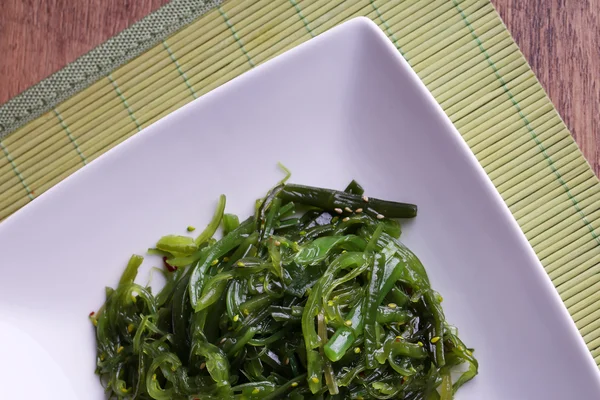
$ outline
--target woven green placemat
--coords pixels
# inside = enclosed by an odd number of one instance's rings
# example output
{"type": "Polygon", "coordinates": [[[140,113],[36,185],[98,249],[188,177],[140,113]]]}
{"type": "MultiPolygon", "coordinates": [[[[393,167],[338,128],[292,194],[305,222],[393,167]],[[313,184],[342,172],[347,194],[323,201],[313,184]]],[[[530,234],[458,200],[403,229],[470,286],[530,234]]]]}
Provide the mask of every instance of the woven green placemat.
{"type": "MultiPolygon", "coordinates": [[[[390,38],[430,90],[469,145],[503,197],[546,269],[576,323],[596,362],[600,363],[600,240],[597,235],[600,213],[600,184],[495,11],[488,0],[419,1],[333,0],[230,0],[207,12],[177,32],[170,34],[177,23],[155,35],[136,59],[127,61],[134,51],[106,63],[107,67],[98,73],[101,78],[90,85],[97,76],[90,73],[80,84],[88,87],[74,95],[75,87],[51,98],[39,98],[40,106],[24,113],[18,102],[36,101],[35,92],[0,108],[0,122],[5,132],[14,131],[0,140],[0,220],[9,215],[61,180],[116,145],[167,114],[238,75],[350,18],[364,15],[374,20],[390,38]],[[42,112],[47,111],[22,127],[22,122],[42,112]]],[[[177,1],[171,4],[194,4],[197,15],[221,2],[177,1]]],[[[174,11],[164,8],[148,18],[160,24],[174,11]]],[[[115,40],[112,45],[127,44],[134,35],[134,29],[128,39],[115,40]]],[[[58,90],[51,81],[45,81],[49,91],[58,90]]],[[[80,73],[75,62],[69,71],[80,73]]]]}

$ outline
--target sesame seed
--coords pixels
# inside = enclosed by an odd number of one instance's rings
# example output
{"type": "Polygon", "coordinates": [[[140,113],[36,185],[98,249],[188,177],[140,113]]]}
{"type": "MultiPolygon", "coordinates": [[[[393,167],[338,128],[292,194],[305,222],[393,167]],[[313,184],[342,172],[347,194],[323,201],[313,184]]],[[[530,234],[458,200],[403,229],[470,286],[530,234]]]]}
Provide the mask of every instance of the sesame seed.
{"type": "Polygon", "coordinates": [[[377,214],[376,218],[379,219],[380,219],[380,220],[385,218],[384,215],[380,214],[377,214]]]}
{"type": "Polygon", "coordinates": [[[356,354],[359,354],[361,351],[362,350],[358,347],[357,346],[354,350],[355,355],[356,354]]]}
{"type": "Polygon", "coordinates": [[[347,207],[345,207],[344,210],[349,213],[352,213],[353,211],[351,208],[347,207]]]}
{"type": "Polygon", "coordinates": [[[297,387],[298,385],[298,383],[296,382],[294,382],[290,385],[293,387],[297,387]]]}
{"type": "Polygon", "coordinates": [[[389,303],[388,306],[390,308],[394,309],[398,306],[394,303],[389,303]]]}
{"type": "Polygon", "coordinates": [[[239,261],[238,263],[237,261],[237,266],[242,267],[246,266],[245,265],[243,262],[239,261]]]}
{"type": "Polygon", "coordinates": [[[425,345],[420,341],[417,343],[419,347],[423,347],[425,345]]]}
{"type": "Polygon", "coordinates": [[[236,322],[239,320],[239,315],[236,314],[233,318],[233,321],[236,322]]]}
{"type": "Polygon", "coordinates": [[[124,349],[124,348],[123,346],[119,346],[117,349],[117,354],[121,353],[124,349]]]}
{"type": "Polygon", "coordinates": [[[339,214],[342,214],[343,212],[344,211],[340,208],[334,208],[334,211],[339,214]]]}
{"type": "Polygon", "coordinates": [[[344,222],[350,221],[348,220],[351,218],[348,217],[346,217],[341,220],[344,222]]]}
{"type": "Polygon", "coordinates": [[[367,196],[363,195],[362,198],[364,202],[368,202],[369,200],[369,198],[367,196]]]}
{"type": "Polygon", "coordinates": [[[313,383],[318,383],[320,382],[319,378],[315,377],[312,377],[311,380],[313,383]]]}
{"type": "Polygon", "coordinates": [[[362,213],[363,211],[363,209],[361,208],[359,208],[354,211],[357,213],[362,213]]]}
{"type": "Polygon", "coordinates": [[[274,243],[275,246],[279,247],[281,244],[281,242],[277,240],[275,240],[274,243]]]}
{"type": "Polygon", "coordinates": [[[349,327],[352,326],[352,321],[350,320],[346,320],[345,323],[345,325],[349,327]]]}
{"type": "Polygon", "coordinates": [[[436,336],[437,337],[433,337],[431,340],[432,345],[433,344],[437,343],[440,339],[440,337],[436,336]]]}

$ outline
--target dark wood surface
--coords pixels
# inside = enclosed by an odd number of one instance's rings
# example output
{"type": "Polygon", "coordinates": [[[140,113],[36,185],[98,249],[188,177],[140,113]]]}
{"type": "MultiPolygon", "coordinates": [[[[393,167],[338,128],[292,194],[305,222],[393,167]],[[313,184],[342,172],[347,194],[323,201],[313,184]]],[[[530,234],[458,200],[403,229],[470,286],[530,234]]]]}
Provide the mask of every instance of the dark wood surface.
{"type": "Polygon", "coordinates": [[[9,99],[58,70],[169,1],[167,0],[0,0],[0,105],[9,99]]]}
{"type": "Polygon", "coordinates": [[[492,1],[527,60],[594,170],[598,176],[600,172],[600,0],[493,0],[492,1]]]}
{"type": "MultiPolygon", "coordinates": [[[[600,171],[600,0],[491,0],[497,9],[554,104],[570,129],[597,175],[600,171]]],[[[0,0],[0,104],[51,74],[168,1],[159,0],[0,0]]]]}

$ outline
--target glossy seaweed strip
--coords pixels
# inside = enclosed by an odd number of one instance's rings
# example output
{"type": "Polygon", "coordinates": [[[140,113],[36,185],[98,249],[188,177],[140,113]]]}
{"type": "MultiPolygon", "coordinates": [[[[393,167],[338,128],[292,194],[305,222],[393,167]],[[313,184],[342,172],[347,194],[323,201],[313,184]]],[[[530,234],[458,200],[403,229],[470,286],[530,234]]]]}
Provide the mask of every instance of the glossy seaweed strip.
{"type": "Polygon", "coordinates": [[[400,222],[391,218],[415,218],[418,208],[411,204],[369,198],[354,180],[342,191],[288,184],[283,180],[257,202],[255,215],[240,223],[238,216],[225,213],[225,196],[221,196],[213,218],[199,236],[166,235],[149,252],[163,257],[166,285],[154,295],[151,288],[134,283],[143,257],[132,256],[115,290],[107,287],[106,300],[97,313],[90,314],[97,338],[96,371],[110,399],[198,400],[203,399],[376,399],[451,400],[458,389],[477,374],[478,364],[472,352],[459,338],[456,329],[447,323],[441,305],[442,297],[432,289],[424,267],[415,255],[397,239],[401,236],[400,222]],[[221,224],[224,234],[219,240],[213,237],[221,224]]]}

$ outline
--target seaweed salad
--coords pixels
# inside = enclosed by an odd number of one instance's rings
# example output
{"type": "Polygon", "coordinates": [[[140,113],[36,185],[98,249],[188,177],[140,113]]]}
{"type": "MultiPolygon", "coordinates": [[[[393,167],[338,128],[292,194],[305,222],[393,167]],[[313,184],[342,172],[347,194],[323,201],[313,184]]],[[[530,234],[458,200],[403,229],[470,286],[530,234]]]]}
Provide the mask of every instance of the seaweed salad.
{"type": "Polygon", "coordinates": [[[90,315],[97,339],[96,371],[110,399],[200,400],[211,399],[371,399],[450,400],[461,386],[477,374],[478,364],[471,350],[458,337],[457,330],[446,322],[441,306],[442,297],[432,289],[426,272],[418,258],[398,240],[402,232],[398,218],[414,218],[418,212],[415,205],[369,198],[355,180],[343,191],[288,184],[283,181],[256,202],[254,215],[240,222],[237,216],[225,213],[225,196],[221,196],[212,220],[198,236],[164,235],[148,253],[163,256],[166,285],[158,292],[134,282],[143,257],[132,255],[116,288],[106,288],[106,301],[99,311],[90,315]],[[214,238],[222,226],[222,238],[214,238]]]}

